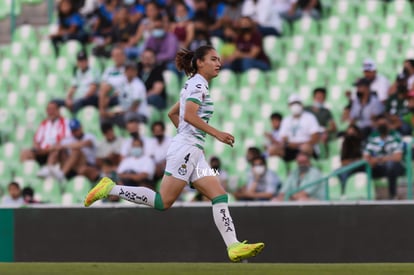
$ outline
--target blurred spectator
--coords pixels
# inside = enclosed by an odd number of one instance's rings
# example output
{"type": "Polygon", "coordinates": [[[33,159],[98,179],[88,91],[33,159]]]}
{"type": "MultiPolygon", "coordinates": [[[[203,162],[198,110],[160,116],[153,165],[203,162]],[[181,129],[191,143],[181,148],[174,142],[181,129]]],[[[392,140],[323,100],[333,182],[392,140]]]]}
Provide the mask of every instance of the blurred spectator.
{"type": "Polygon", "coordinates": [[[148,117],[148,111],[146,95],[146,89],[142,81],[137,76],[137,64],[129,60],[125,65],[124,77],[118,88],[115,92],[117,99],[118,105],[110,110],[108,110],[108,106],[104,106],[104,111],[101,112],[101,116],[102,122],[110,122],[124,129],[126,122],[129,118],[133,117],[142,122],[146,122],[148,117]]]}
{"type": "Polygon", "coordinates": [[[91,106],[98,107],[98,94],[99,76],[98,72],[89,66],[87,53],[82,50],[77,55],[77,64],[72,81],[71,86],[68,92],[65,100],[61,99],[56,101],[60,104],[58,105],[63,105],[75,114],[81,109],[86,106],[90,105],[91,106]]]}
{"type": "Polygon", "coordinates": [[[80,175],[86,176],[90,181],[95,181],[99,175],[99,173],[95,166],[96,162],[96,140],[95,136],[89,133],[84,133],[82,126],[79,120],[75,119],[71,119],[69,124],[72,136],[63,140],[60,146],[60,157],[61,169],[59,169],[55,166],[51,171],[51,174],[60,181],[63,181],[65,178],[80,175]]]}
{"type": "Polygon", "coordinates": [[[224,26],[229,26],[233,29],[238,27],[238,22],[242,15],[242,2],[238,0],[227,0],[223,1],[217,5],[222,6],[222,11],[217,17],[214,24],[210,25],[209,28],[211,35],[223,38],[223,32],[224,26]]]}
{"type": "MultiPolygon", "coordinates": [[[[282,140],[282,150],[279,146],[274,146],[267,152],[271,155],[277,155],[286,161],[290,161],[294,160],[299,152],[300,146],[304,144],[308,144],[314,148],[319,142],[319,125],[314,115],[303,110],[302,100],[300,98],[297,94],[292,94],[288,100],[289,107],[291,114],[283,119],[280,128],[280,132],[279,134],[282,140]]],[[[318,155],[316,151],[314,155],[318,155]]]]}
{"type": "Polygon", "coordinates": [[[149,137],[142,136],[139,131],[140,127],[139,126],[139,122],[136,118],[132,117],[133,118],[129,118],[126,124],[126,129],[130,136],[129,138],[124,139],[121,149],[121,157],[123,158],[127,157],[132,147],[132,143],[134,139],[138,139],[138,138],[143,142],[144,154],[148,156],[151,156],[152,152],[150,145],[151,145],[151,141],[149,137]]]}
{"type": "Polygon", "coordinates": [[[116,45],[122,48],[124,48],[131,38],[137,27],[136,24],[132,24],[129,19],[128,14],[128,10],[126,7],[122,7],[116,12],[115,16],[114,21],[110,34],[107,35],[104,40],[98,42],[96,46],[93,50],[95,56],[101,57],[105,57],[109,59],[112,45],[116,45]]]}
{"type": "Polygon", "coordinates": [[[246,160],[251,167],[252,163],[252,162],[255,157],[262,156],[262,153],[259,148],[255,147],[249,147],[246,152],[246,160]]]}
{"type": "Polygon", "coordinates": [[[152,159],[148,156],[144,154],[143,146],[143,142],[138,138],[132,140],[132,146],[128,154],[121,162],[117,170],[118,177],[121,185],[132,186],[145,186],[155,190],[155,184],[153,178],[155,171],[155,165],[152,159]]]}
{"type": "Polygon", "coordinates": [[[53,101],[48,103],[46,108],[47,118],[41,122],[34,136],[33,143],[33,147],[30,149],[26,149],[21,152],[21,161],[30,160],[35,159],[42,167],[37,175],[45,177],[50,174],[49,173],[50,168],[58,162],[58,149],[61,142],[64,138],[70,137],[71,133],[69,127],[69,123],[60,113],[58,104],[53,101]]]}
{"type": "Polygon", "coordinates": [[[29,187],[24,187],[22,191],[22,196],[25,204],[39,203],[39,201],[36,201],[34,198],[34,192],[33,188],[29,187]]]}
{"type": "Polygon", "coordinates": [[[175,34],[175,35],[178,40],[180,48],[188,48],[190,44],[194,37],[194,24],[190,19],[188,7],[186,6],[184,2],[178,2],[175,6],[174,21],[170,25],[170,31],[175,34]]]}
{"type": "Polygon", "coordinates": [[[221,164],[221,160],[219,157],[215,156],[214,156],[210,158],[210,166],[216,173],[218,177],[221,184],[225,190],[229,190],[228,182],[229,180],[229,176],[227,172],[223,169],[221,164]]]}
{"type": "Polygon", "coordinates": [[[364,149],[363,156],[370,164],[372,168],[372,175],[374,179],[386,177],[388,181],[389,195],[389,199],[397,199],[397,177],[405,174],[405,169],[403,165],[403,150],[404,144],[398,132],[389,129],[388,121],[385,116],[381,115],[376,118],[376,130],[370,136],[364,149]]]}
{"type": "Polygon", "coordinates": [[[121,159],[121,148],[124,140],[120,137],[116,136],[112,123],[103,123],[101,126],[101,132],[103,133],[104,139],[98,143],[96,153],[96,161],[97,167],[101,168],[105,160],[109,160],[116,166],[118,165],[121,159]]]}
{"type": "Polygon", "coordinates": [[[121,47],[114,47],[111,52],[113,66],[106,68],[102,76],[100,88],[98,96],[98,105],[101,117],[105,112],[106,107],[112,107],[118,105],[118,99],[117,94],[113,91],[119,91],[124,81],[125,75],[125,55],[121,47]]]}
{"type": "Polygon", "coordinates": [[[191,42],[189,46],[189,50],[194,51],[201,46],[207,45],[211,45],[210,35],[208,29],[208,24],[206,20],[202,18],[195,18],[194,21],[194,38],[191,42]]]}
{"type": "MultiPolygon", "coordinates": [[[[143,1],[129,0],[124,0],[123,2],[125,7],[127,8],[128,14],[129,22],[137,28],[139,24],[142,19],[144,19],[145,11],[145,5],[141,2],[143,1]]],[[[133,35],[136,32],[134,31],[133,35]]]]}
{"type": "Polygon", "coordinates": [[[399,131],[403,135],[411,135],[411,123],[408,123],[402,119],[409,112],[408,101],[408,97],[407,93],[406,86],[400,86],[394,94],[390,95],[385,104],[385,112],[389,121],[389,128],[399,131]]]}
{"type": "Polygon", "coordinates": [[[321,132],[320,140],[325,148],[325,152],[329,153],[329,141],[335,138],[337,128],[332,114],[330,110],[325,106],[326,96],[327,90],[321,87],[314,89],[313,94],[313,105],[305,107],[305,111],[307,111],[314,114],[320,126],[320,134],[321,132]]]}
{"type": "Polygon", "coordinates": [[[79,10],[78,10],[81,15],[85,18],[88,18],[92,16],[95,11],[99,6],[99,0],[80,0],[79,10]]]}
{"type": "Polygon", "coordinates": [[[112,31],[113,23],[118,5],[118,0],[105,0],[100,2],[101,3],[97,9],[96,8],[94,19],[91,27],[93,34],[93,41],[95,45],[100,45],[104,44],[105,39],[110,36],[112,31]]]}
{"type": "Polygon", "coordinates": [[[165,126],[164,122],[160,121],[156,121],[151,125],[151,129],[153,138],[152,138],[149,146],[150,154],[156,165],[154,179],[156,180],[161,179],[164,173],[166,162],[167,151],[172,139],[170,136],[165,135],[165,126]]]}
{"type": "Polygon", "coordinates": [[[384,107],[383,105],[376,95],[370,93],[369,81],[363,78],[356,83],[357,90],[356,97],[352,101],[350,112],[351,123],[357,125],[361,129],[364,140],[371,133],[373,124],[373,119],[384,112],[384,107]]]}
{"type": "Polygon", "coordinates": [[[231,63],[223,64],[223,68],[229,68],[237,72],[243,72],[247,70],[252,68],[256,68],[262,70],[270,70],[270,63],[268,58],[264,52],[263,48],[263,44],[262,37],[257,31],[251,18],[247,17],[242,17],[239,22],[240,27],[239,31],[240,33],[236,41],[236,50],[233,55],[228,58],[231,63]]]}
{"type": "Polygon", "coordinates": [[[221,57],[221,60],[222,64],[227,64],[231,62],[232,56],[236,49],[236,46],[237,32],[235,31],[233,26],[229,24],[225,24],[223,27],[223,31],[222,44],[219,50],[219,53],[221,57]]]}
{"type": "Polygon", "coordinates": [[[402,123],[408,127],[411,131],[408,135],[412,135],[412,131],[414,129],[414,89],[407,94],[408,97],[407,102],[408,113],[404,114],[402,118],[402,123]]]}
{"type": "Polygon", "coordinates": [[[412,90],[414,89],[414,59],[406,59],[404,63],[404,67],[403,72],[407,79],[407,89],[411,91],[412,90]]]}
{"type": "MultiPolygon", "coordinates": [[[[297,168],[290,172],[285,182],[282,186],[278,196],[274,199],[278,201],[283,201],[285,197],[286,193],[289,193],[299,188],[317,180],[323,177],[322,176],[321,172],[315,167],[311,164],[312,150],[309,145],[302,145],[296,157],[297,168]]],[[[325,188],[324,183],[320,183],[315,185],[310,186],[301,191],[295,193],[288,199],[298,201],[321,200],[325,199],[324,198],[325,188]]]]}
{"type": "Polygon", "coordinates": [[[21,190],[19,184],[16,182],[10,182],[8,186],[8,195],[5,195],[2,200],[2,205],[5,206],[11,206],[16,207],[21,206],[24,204],[24,200],[21,194],[21,190]]]}
{"type": "Polygon", "coordinates": [[[154,23],[156,20],[156,18],[160,18],[163,23],[161,28],[164,29],[165,23],[158,5],[155,1],[150,1],[145,4],[145,17],[140,21],[139,26],[136,31],[134,35],[130,38],[125,48],[127,57],[131,59],[137,58],[145,48],[146,42],[149,39],[154,28],[154,23]]]}
{"type": "Polygon", "coordinates": [[[59,21],[58,31],[55,33],[50,35],[50,38],[53,44],[56,56],[60,55],[59,54],[59,44],[65,42],[69,40],[77,40],[83,44],[87,42],[88,38],[88,34],[84,30],[84,21],[82,17],[79,13],[75,11],[70,0],[61,0],[58,4],[58,23],[59,21]]]}
{"type": "Polygon", "coordinates": [[[275,0],[244,0],[242,8],[242,15],[250,17],[256,23],[260,33],[264,36],[271,35],[280,35],[282,32],[282,20],[280,15],[278,11],[275,7],[275,0]]]}
{"type": "Polygon", "coordinates": [[[376,65],[374,61],[370,59],[366,59],[363,63],[364,78],[367,79],[370,83],[370,90],[371,92],[376,94],[381,102],[385,102],[387,100],[388,96],[388,91],[390,87],[389,81],[386,77],[382,75],[377,73],[377,70],[376,65]]]}
{"type": "Polygon", "coordinates": [[[315,19],[319,19],[321,17],[322,13],[322,6],[319,0],[290,0],[291,4],[289,9],[288,11],[281,14],[282,17],[288,21],[292,22],[293,21],[299,19],[304,16],[309,16],[315,19]]]}
{"type": "Polygon", "coordinates": [[[162,66],[156,65],[156,59],[154,51],[147,49],[143,51],[140,57],[140,61],[138,64],[138,75],[140,79],[144,82],[146,89],[146,95],[148,104],[153,106],[159,110],[165,109],[167,104],[167,96],[166,92],[162,66]]]}
{"type": "MultiPolygon", "coordinates": [[[[340,155],[341,161],[341,166],[345,166],[351,164],[351,163],[362,159],[363,143],[363,138],[361,133],[359,129],[356,125],[351,124],[345,131],[344,137],[342,142],[340,155]]],[[[341,194],[344,194],[345,190],[346,181],[353,173],[360,172],[365,172],[365,166],[360,166],[348,172],[342,173],[338,176],[341,182],[341,194]]]]}
{"type": "MultiPolygon", "coordinates": [[[[282,145],[281,147],[282,138],[281,140],[280,134],[280,130],[281,122],[283,118],[282,114],[277,112],[273,112],[270,117],[271,123],[272,131],[268,133],[265,133],[265,137],[267,138],[266,144],[266,148],[268,151],[271,147],[276,146],[275,150],[279,150],[284,147],[282,145]]],[[[278,154],[280,155],[283,153],[281,152],[278,154]]]]}
{"type": "Polygon", "coordinates": [[[273,172],[268,169],[266,162],[263,156],[258,156],[252,159],[252,167],[248,173],[247,184],[243,187],[235,192],[234,195],[238,200],[269,200],[273,197],[276,196],[281,184],[279,177],[273,172]]]}
{"type": "Polygon", "coordinates": [[[152,29],[151,34],[145,44],[145,49],[150,49],[155,52],[157,64],[166,66],[168,68],[172,67],[175,68],[175,56],[177,52],[179,46],[178,41],[176,37],[173,33],[166,31],[163,20],[162,16],[157,16],[154,20],[152,29]]]}
{"type": "Polygon", "coordinates": [[[216,4],[212,2],[214,2],[215,1],[199,0],[193,0],[193,6],[194,14],[193,18],[199,18],[206,22],[207,26],[213,26],[216,20],[215,15],[212,9],[212,5],[216,4]]]}

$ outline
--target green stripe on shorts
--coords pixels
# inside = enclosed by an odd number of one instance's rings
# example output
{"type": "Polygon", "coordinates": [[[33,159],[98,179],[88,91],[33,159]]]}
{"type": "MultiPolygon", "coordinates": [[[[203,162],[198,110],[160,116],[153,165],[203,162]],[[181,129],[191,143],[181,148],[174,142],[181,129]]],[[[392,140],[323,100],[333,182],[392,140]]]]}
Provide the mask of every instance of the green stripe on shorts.
{"type": "Polygon", "coordinates": [[[169,176],[171,176],[173,174],[167,171],[166,172],[165,170],[164,175],[169,176]]]}

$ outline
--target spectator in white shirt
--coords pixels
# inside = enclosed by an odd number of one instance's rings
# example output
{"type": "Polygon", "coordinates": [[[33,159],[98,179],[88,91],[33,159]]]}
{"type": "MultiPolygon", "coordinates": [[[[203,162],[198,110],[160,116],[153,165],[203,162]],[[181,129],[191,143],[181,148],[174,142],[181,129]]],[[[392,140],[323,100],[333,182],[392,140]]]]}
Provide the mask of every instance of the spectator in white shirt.
{"type": "Polygon", "coordinates": [[[153,179],[155,171],[155,164],[152,159],[144,154],[143,143],[139,138],[133,140],[131,149],[127,157],[122,160],[117,170],[118,177],[120,181],[120,185],[131,186],[145,186],[150,188],[155,189],[155,185],[153,179]]]}
{"type": "Polygon", "coordinates": [[[54,167],[51,175],[61,181],[68,177],[79,175],[84,175],[92,181],[95,181],[99,176],[99,171],[95,168],[96,158],[96,139],[91,133],[84,133],[82,126],[79,120],[73,118],[69,123],[72,134],[72,136],[62,141],[60,148],[61,169],[54,167]]]}
{"type": "Polygon", "coordinates": [[[150,153],[156,165],[156,170],[155,174],[154,179],[155,180],[161,179],[164,173],[166,163],[166,159],[167,151],[172,139],[171,137],[165,135],[165,124],[161,121],[157,121],[152,124],[151,128],[153,137],[150,144],[150,153]]]}
{"type": "Polygon", "coordinates": [[[2,200],[2,205],[5,206],[18,207],[23,205],[24,204],[24,200],[21,194],[21,190],[19,184],[16,182],[10,182],[8,186],[8,195],[4,196],[2,200]]]}
{"type": "Polygon", "coordinates": [[[96,163],[99,168],[102,166],[104,160],[109,159],[113,164],[117,166],[121,159],[121,149],[123,142],[123,138],[116,136],[112,123],[103,123],[101,126],[101,131],[105,139],[98,143],[97,148],[96,159],[96,163]]]}
{"type": "Polygon", "coordinates": [[[141,135],[139,129],[139,121],[135,118],[131,118],[127,120],[126,129],[128,133],[129,133],[130,137],[125,139],[124,140],[121,147],[121,157],[122,159],[128,156],[130,151],[132,147],[133,140],[138,138],[142,140],[143,144],[144,151],[144,155],[149,156],[151,156],[152,152],[151,147],[151,138],[147,137],[141,135]]]}
{"type": "Polygon", "coordinates": [[[282,142],[283,150],[276,150],[276,146],[267,152],[271,155],[277,155],[281,157],[286,161],[291,161],[295,159],[299,151],[301,145],[308,144],[317,149],[317,145],[319,141],[319,135],[320,127],[316,118],[313,114],[303,110],[303,106],[301,98],[296,94],[292,94],[288,100],[289,108],[292,114],[284,118],[283,118],[280,129],[280,135],[282,142]]]}
{"type": "Polygon", "coordinates": [[[390,87],[390,85],[389,81],[386,77],[382,75],[377,73],[377,70],[376,65],[374,61],[370,59],[366,59],[363,63],[363,70],[365,79],[366,79],[371,82],[370,83],[370,88],[371,92],[376,94],[381,102],[385,102],[388,98],[388,91],[390,87]]]}
{"type": "Polygon", "coordinates": [[[277,9],[272,7],[275,7],[274,0],[244,0],[242,7],[242,16],[247,16],[253,19],[253,20],[258,26],[259,31],[263,36],[272,35],[280,35],[282,32],[282,28],[283,22],[279,13],[277,9]]]}
{"type": "Polygon", "coordinates": [[[137,63],[130,61],[125,64],[125,74],[123,80],[118,86],[113,89],[117,88],[116,93],[118,100],[118,105],[111,110],[106,109],[105,111],[101,112],[101,117],[103,122],[111,122],[123,128],[125,127],[126,120],[132,117],[136,118],[141,122],[146,122],[148,117],[148,111],[146,95],[146,89],[144,84],[137,76],[137,63]]]}
{"type": "Polygon", "coordinates": [[[270,118],[271,122],[272,130],[271,132],[265,133],[266,141],[266,148],[269,149],[274,146],[275,146],[279,147],[274,149],[277,150],[282,147],[280,145],[282,141],[280,135],[280,130],[281,122],[283,118],[282,114],[277,112],[275,112],[271,114],[270,118]]]}

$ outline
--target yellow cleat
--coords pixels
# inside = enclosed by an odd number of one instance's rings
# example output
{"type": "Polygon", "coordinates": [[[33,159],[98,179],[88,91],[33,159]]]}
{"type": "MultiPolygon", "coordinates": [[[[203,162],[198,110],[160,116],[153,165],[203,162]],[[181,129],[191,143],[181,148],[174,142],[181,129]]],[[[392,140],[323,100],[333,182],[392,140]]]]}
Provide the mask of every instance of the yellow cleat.
{"type": "Polygon", "coordinates": [[[265,245],[262,243],[247,244],[245,240],[244,242],[231,245],[228,249],[228,255],[231,261],[234,262],[238,262],[244,259],[256,256],[258,254],[262,251],[265,245]]]}
{"type": "Polygon", "coordinates": [[[106,198],[111,190],[116,184],[109,178],[107,177],[103,177],[98,183],[95,187],[90,190],[85,199],[84,203],[85,207],[88,207],[96,201],[102,199],[106,198]]]}

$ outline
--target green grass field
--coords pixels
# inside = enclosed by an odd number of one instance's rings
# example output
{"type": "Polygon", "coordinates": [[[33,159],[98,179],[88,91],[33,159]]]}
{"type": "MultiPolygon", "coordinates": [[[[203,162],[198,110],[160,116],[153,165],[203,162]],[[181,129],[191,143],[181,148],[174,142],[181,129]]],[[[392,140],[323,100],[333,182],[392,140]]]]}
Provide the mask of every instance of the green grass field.
{"type": "Polygon", "coordinates": [[[342,275],[348,274],[353,275],[366,275],[373,274],[377,275],[408,274],[414,274],[414,264],[307,264],[264,264],[242,263],[238,264],[224,263],[0,263],[0,275],[45,275],[49,274],[60,275],[72,275],[79,274],[103,275],[108,274],[125,275],[150,274],[148,275],[169,274],[179,275],[192,274],[203,275],[208,274],[225,275],[230,274],[239,275],[243,274],[256,275],[278,274],[285,275],[323,275],[327,274],[342,275]]]}

